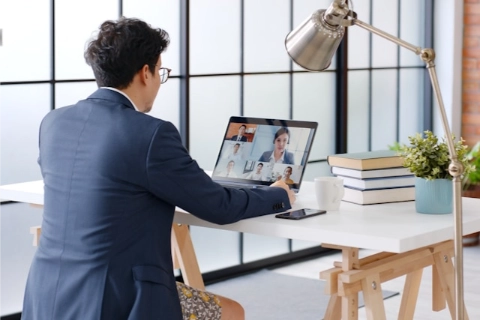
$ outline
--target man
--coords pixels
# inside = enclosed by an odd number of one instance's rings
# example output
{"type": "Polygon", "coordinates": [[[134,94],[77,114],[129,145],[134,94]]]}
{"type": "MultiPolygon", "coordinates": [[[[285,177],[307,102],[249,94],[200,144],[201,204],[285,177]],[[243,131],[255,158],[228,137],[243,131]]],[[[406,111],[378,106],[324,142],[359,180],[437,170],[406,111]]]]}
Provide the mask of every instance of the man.
{"type": "Polygon", "coordinates": [[[44,211],[40,243],[30,269],[24,300],[23,319],[169,319],[243,319],[243,309],[234,301],[175,284],[171,254],[171,227],[176,205],[203,219],[219,224],[230,223],[246,218],[290,209],[294,197],[282,183],[266,190],[236,190],[224,188],[212,181],[189,155],[182,145],[178,132],[171,123],[145,115],[151,108],[161,84],[167,80],[170,70],[162,66],[161,54],[169,44],[168,34],[160,29],[154,29],[140,20],[123,18],[118,21],[107,21],[102,24],[96,39],[90,42],[85,53],[86,62],[92,67],[99,89],[86,99],[74,105],[52,111],[42,120],[39,142],[39,162],[45,185],[44,211]],[[193,300],[191,296],[207,298],[193,300]]]}
{"type": "Polygon", "coordinates": [[[293,171],[293,168],[291,166],[287,166],[284,171],[283,177],[281,178],[287,185],[291,185],[295,183],[290,177],[293,171]]]}
{"type": "Polygon", "coordinates": [[[230,160],[227,164],[226,168],[225,170],[218,173],[217,176],[224,177],[232,177],[236,178],[237,176],[235,172],[234,171],[235,162],[232,160],[230,160]]]}
{"type": "Polygon", "coordinates": [[[231,139],[232,141],[236,141],[247,142],[247,138],[248,137],[244,136],[246,130],[246,126],[245,125],[241,125],[239,128],[238,135],[233,136],[231,139]]]}
{"type": "Polygon", "coordinates": [[[265,178],[262,171],[264,165],[261,162],[257,164],[256,170],[249,173],[245,176],[246,179],[259,180],[265,181],[268,179],[265,179],[265,178]]]}
{"type": "Polygon", "coordinates": [[[242,159],[242,153],[239,151],[240,147],[240,143],[236,143],[233,147],[233,149],[232,153],[228,155],[227,159],[240,162],[242,159]]]}

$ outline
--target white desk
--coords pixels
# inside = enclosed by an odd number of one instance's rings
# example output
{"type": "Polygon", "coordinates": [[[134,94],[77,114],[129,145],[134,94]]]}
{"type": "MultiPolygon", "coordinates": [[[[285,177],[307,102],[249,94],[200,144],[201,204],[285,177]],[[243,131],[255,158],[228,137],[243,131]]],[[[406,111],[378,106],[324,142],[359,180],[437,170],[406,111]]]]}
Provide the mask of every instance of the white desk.
{"type": "MultiPolygon", "coordinates": [[[[359,290],[364,292],[366,310],[369,319],[386,319],[381,292],[381,283],[403,275],[407,275],[400,315],[401,319],[412,319],[423,267],[434,265],[433,311],[444,309],[447,302],[452,314],[454,302],[454,280],[452,259],[454,231],[452,215],[429,215],[415,213],[414,202],[362,206],[343,202],[339,211],[298,221],[278,219],[271,215],[248,219],[232,224],[220,226],[199,219],[177,208],[174,220],[177,224],[198,226],[318,242],[324,246],[343,250],[342,261],[335,263],[334,268],[321,272],[321,278],[327,280],[326,293],[330,294],[331,298],[325,319],[357,319],[358,303],[357,299],[359,290]],[[361,259],[358,258],[358,248],[372,249],[382,253],[361,259]]],[[[43,181],[35,181],[24,183],[0,186],[0,198],[15,201],[43,205],[43,181]]],[[[193,280],[201,276],[194,256],[192,265],[189,256],[194,255],[193,248],[187,230],[183,229],[179,234],[173,234],[180,263],[193,280]]],[[[480,231],[480,199],[463,198],[463,227],[464,235],[480,231]]],[[[304,181],[294,208],[317,207],[313,191],[313,183],[304,181]]]]}

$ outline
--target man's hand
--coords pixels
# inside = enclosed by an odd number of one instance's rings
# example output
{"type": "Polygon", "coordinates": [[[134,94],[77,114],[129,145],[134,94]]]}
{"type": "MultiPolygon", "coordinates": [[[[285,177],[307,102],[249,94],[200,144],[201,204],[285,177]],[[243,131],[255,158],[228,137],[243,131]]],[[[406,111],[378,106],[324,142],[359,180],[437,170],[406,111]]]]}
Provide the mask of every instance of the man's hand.
{"type": "Polygon", "coordinates": [[[296,198],[295,194],[283,180],[279,180],[270,185],[270,187],[278,187],[282,188],[287,191],[290,203],[290,205],[293,205],[296,199],[296,198]]]}

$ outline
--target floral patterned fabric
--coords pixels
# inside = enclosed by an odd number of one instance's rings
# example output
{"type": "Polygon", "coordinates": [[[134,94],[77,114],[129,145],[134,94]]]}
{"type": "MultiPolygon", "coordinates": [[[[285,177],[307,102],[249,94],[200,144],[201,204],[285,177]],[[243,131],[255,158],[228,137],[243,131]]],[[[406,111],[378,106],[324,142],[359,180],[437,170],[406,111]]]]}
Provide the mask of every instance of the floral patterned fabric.
{"type": "Polygon", "coordinates": [[[183,320],[219,320],[221,317],[221,305],[218,297],[211,293],[198,290],[177,281],[177,289],[182,310],[183,320]]]}

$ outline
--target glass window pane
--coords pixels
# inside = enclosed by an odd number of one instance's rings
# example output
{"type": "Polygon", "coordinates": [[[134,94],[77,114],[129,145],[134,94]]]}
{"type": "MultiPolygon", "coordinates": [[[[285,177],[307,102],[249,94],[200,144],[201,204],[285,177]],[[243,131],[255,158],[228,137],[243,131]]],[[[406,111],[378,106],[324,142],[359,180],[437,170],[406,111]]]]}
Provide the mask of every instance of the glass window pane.
{"type": "Polygon", "coordinates": [[[368,151],[369,142],[370,114],[369,108],[370,104],[369,92],[370,82],[370,71],[348,71],[348,127],[347,140],[348,152],[357,152],[368,151]]]}
{"type": "Polygon", "coordinates": [[[289,75],[285,74],[274,74],[272,75],[253,75],[245,76],[244,81],[244,115],[252,117],[259,117],[279,119],[290,119],[289,91],[289,75]]]}
{"type": "Polygon", "coordinates": [[[224,73],[235,73],[240,72],[241,62],[241,51],[240,44],[241,42],[240,1],[236,0],[231,0],[227,1],[221,0],[197,0],[190,2],[190,73],[195,74],[224,73]]]}
{"type": "MultiPolygon", "coordinates": [[[[348,27],[348,64],[349,68],[366,68],[370,67],[370,32],[357,26],[348,27]]],[[[370,0],[355,0],[353,8],[349,8],[356,12],[358,19],[366,23],[371,24],[370,4],[370,0]]]]}
{"type": "Polygon", "coordinates": [[[226,76],[224,77],[199,77],[190,79],[190,126],[189,130],[190,140],[190,153],[203,169],[208,170],[213,170],[223,139],[228,121],[231,116],[238,116],[240,112],[240,76],[226,76]]]}
{"type": "MultiPolygon", "coordinates": [[[[319,10],[323,10],[328,8],[332,2],[331,0],[293,0],[293,24],[294,28],[299,25],[300,25],[316,11],[319,10]]],[[[358,1],[356,0],[355,3],[358,1]]]]}
{"type": "Polygon", "coordinates": [[[84,100],[98,89],[96,82],[92,81],[87,82],[60,83],[56,83],[55,102],[55,108],[59,108],[75,104],[80,100],[84,100]]]}
{"type": "Polygon", "coordinates": [[[50,27],[51,23],[50,4],[51,0],[17,0],[13,1],[3,0],[0,3],[0,27],[2,30],[2,38],[3,44],[0,48],[0,81],[4,82],[11,81],[23,81],[46,80],[51,79],[51,42],[50,27]]]}
{"type": "MultiPolygon", "coordinates": [[[[425,9],[425,2],[416,0],[403,0],[400,2],[401,6],[400,37],[401,39],[419,47],[424,47],[425,27],[424,15],[425,9]]],[[[400,66],[424,66],[424,63],[419,56],[407,49],[401,47],[400,54],[400,66]]]]}
{"type": "Polygon", "coordinates": [[[220,269],[233,266],[240,264],[240,237],[238,232],[227,231],[201,227],[191,226],[190,229],[190,233],[199,265],[200,269],[202,273],[220,269]]]}
{"type": "Polygon", "coordinates": [[[244,40],[245,48],[244,52],[245,72],[278,71],[290,70],[290,60],[286,52],[284,43],[286,35],[290,32],[290,6],[289,1],[267,0],[260,1],[252,0],[245,0],[244,29],[244,40]]]}
{"type": "Polygon", "coordinates": [[[169,33],[170,39],[170,43],[167,49],[162,55],[162,65],[172,69],[171,75],[176,75],[180,74],[180,1],[158,0],[123,0],[123,15],[127,17],[134,17],[143,20],[155,28],[160,28],[165,30],[169,33]]]}
{"type": "Polygon", "coordinates": [[[292,251],[296,251],[309,248],[317,247],[321,245],[321,243],[312,242],[308,241],[296,240],[292,240],[292,251]]]}
{"type": "Polygon", "coordinates": [[[418,132],[423,132],[423,127],[424,81],[425,69],[400,69],[400,92],[399,97],[400,111],[400,132],[399,134],[401,143],[408,143],[408,136],[411,136],[418,132]]]}
{"type": "Polygon", "coordinates": [[[0,158],[1,162],[0,179],[0,184],[8,184],[42,179],[39,167],[37,163],[38,155],[38,137],[39,127],[42,119],[50,110],[51,101],[50,96],[50,84],[34,84],[32,85],[15,85],[1,86],[0,105],[0,117],[1,147],[0,158]]]}
{"type": "Polygon", "coordinates": [[[302,73],[293,75],[293,119],[300,120],[315,121],[319,123],[317,131],[309,158],[310,161],[314,160],[325,159],[330,154],[334,153],[335,147],[335,74],[331,72],[323,72],[321,73],[302,73]]]}
{"type": "Polygon", "coordinates": [[[372,72],[372,121],[371,125],[372,141],[372,150],[379,150],[388,149],[388,146],[393,144],[397,139],[396,135],[397,125],[397,115],[396,111],[397,97],[397,71],[393,70],[377,70],[372,72]]]}
{"type": "Polygon", "coordinates": [[[56,62],[55,75],[56,79],[93,79],[93,73],[90,67],[86,63],[84,57],[84,52],[86,45],[99,27],[105,20],[112,19],[117,19],[119,10],[118,6],[119,0],[106,0],[102,1],[92,0],[84,0],[82,1],[55,1],[55,58],[56,62]]]}
{"type": "Polygon", "coordinates": [[[289,252],[288,245],[288,239],[286,239],[275,237],[270,237],[259,235],[245,233],[243,239],[243,259],[244,263],[275,256],[280,254],[284,254],[289,252]]]}
{"type": "MultiPolygon", "coordinates": [[[[393,1],[377,0],[373,0],[372,25],[377,28],[394,36],[398,36],[398,0],[393,1]]],[[[398,46],[394,43],[376,35],[372,35],[372,67],[390,67],[397,66],[397,60],[398,46]]]]}
{"type": "Polygon", "coordinates": [[[160,90],[159,90],[152,109],[148,114],[157,118],[172,122],[176,126],[179,131],[180,129],[180,80],[175,78],[176,79],[170,79],[164,84],[162,84],[160,90]]]}
{"type": "MultiPolygon", "coordinates": [[[[323,162],[318,162],[308,163],[305,170],[304,177],[304,181],[314,181],[314,178],[324,176],[332,176],[330,167],[326,161],[321,161],[323,162]]],[[[301,188],[300,191],[301,193],[301,188]]]]}

